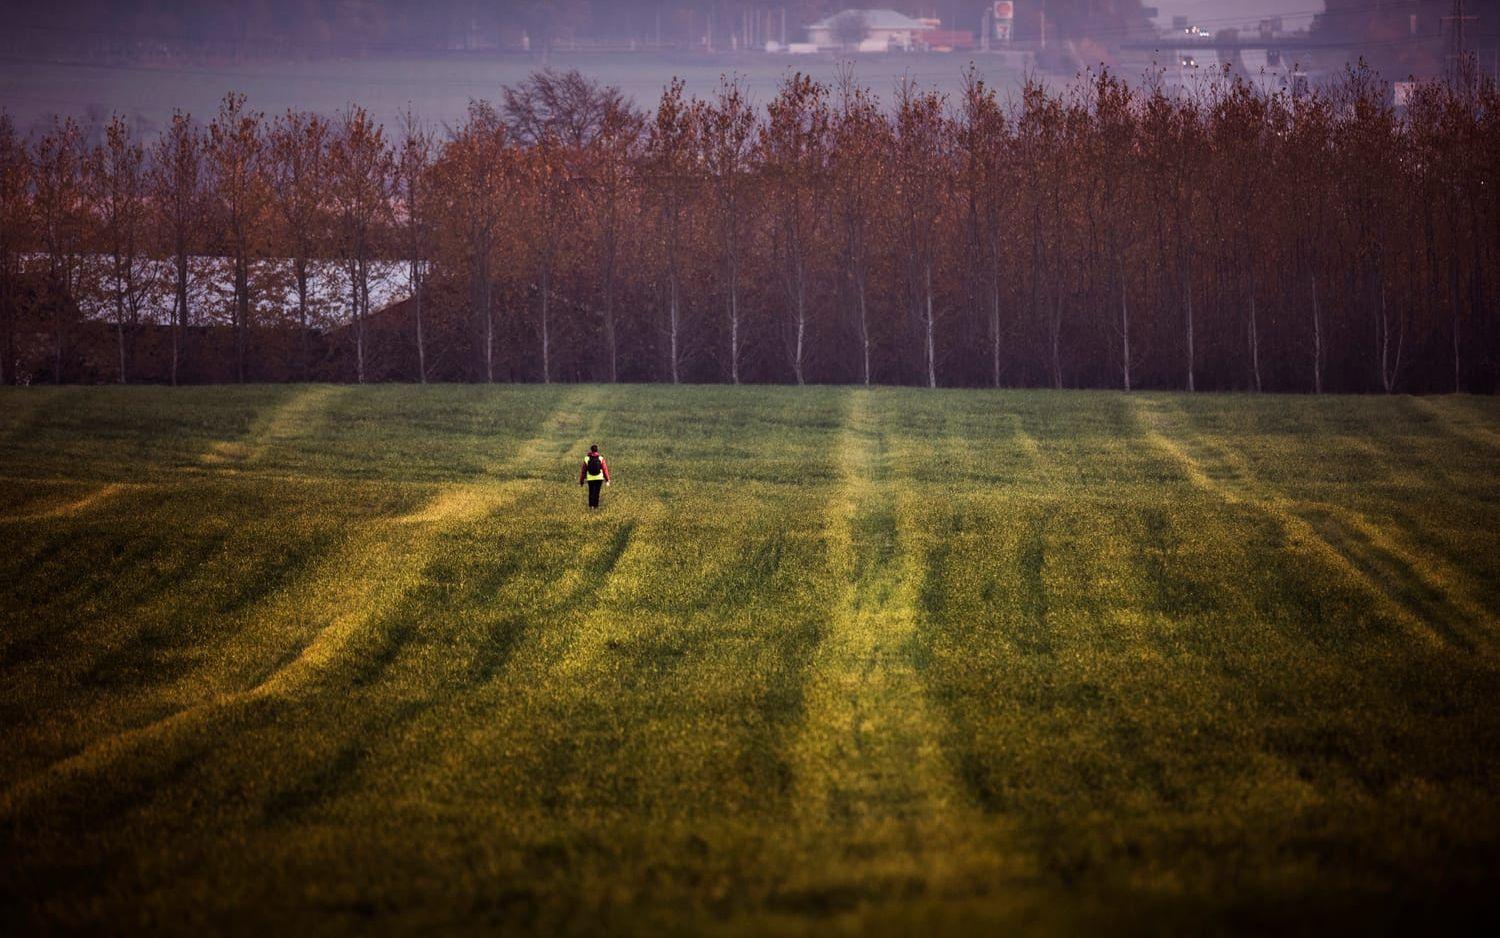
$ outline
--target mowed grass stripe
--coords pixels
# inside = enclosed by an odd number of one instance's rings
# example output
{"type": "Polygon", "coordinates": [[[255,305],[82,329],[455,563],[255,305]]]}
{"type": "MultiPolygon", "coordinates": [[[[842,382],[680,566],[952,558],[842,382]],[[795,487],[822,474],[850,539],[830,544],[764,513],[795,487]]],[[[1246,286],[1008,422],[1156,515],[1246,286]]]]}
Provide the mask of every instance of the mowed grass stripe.
{"type": "Polygon", "coordinates": [[[327,411],[344,392],[343,388],[325,385],[286,389],[283,400],[256,420],[245,437],[235,440],[215,441],[199,458],[207,466],[232,467],[251,466],[263,460],[271,448],[295,436],[307,438],[316,434],[327,411]]]}
{"type": "MultiPolygon", "coordinates": [[[[266,698],[291,694],[336,663],[357,631],[419,583],[424,563],[446,523],[479,517],[496,511],[515,488],[504,481],[485,485],[461,484],[437,495],[425,510],[392,524],[372,524],[346,541],[335,554],[315,567],[299,588],[272,595],[272,607],[256,617],[266,624],[260,631],[291,651],[289,658],[277,663],[253,685],[237,689],[215,689],[211,681],[201,686],[203,697],[154,722],[116,731],[0,792],[0,817],[22,810],[30,799],[92,777],[144,744],[161,745],[214,719],[216,713],[244,708],[266,698]],[[315,622],[310,634],[305,627],[309,609],[315,622]],[[297,634],[307,636],[297,648],[297,634]]],[[[544,424],[539,435],[521,446],[513,456],[515,471],[533,470],[536,460],[561,453],[568,445],[576,445],[577,435],[548,440],[547,434],[573,434],[585,417],[589,398],[598,391],[580,391],[544,424]]],[[[284,408],[268,422],[282,436],[289,430],[284,408]]]]}
{"type": "Polygon", "coordinates": [[[1411,398],[1415,406],[1436,419],[1447,432],[1488,451],[1490,458],[1500,459],[1500,433],[1490,416],[1480,412],[1467,398],[1446,398],[1441,400],[1428,398],[1411,398]]]}
{"type": "MultiPolygon", "coordinates": [[[[14,515],[63,504],[115,480],[132,486],[79,513],[10,524],[0,656],[0,735],[8,787],[102,739],[292,673],[283,684],[135,742],[84,775],[61,777],[1,819],[0,931],[97,931],[113,922],[155,931],[496,931],[515,934],[826,933],[1347,930],[1464,916],[1493,894],[1500,680],[1479,616],[1497,608],[1493,457],[1407,400],[762,388],[346,388],[282,428],[255,459],[204,467],[197,459],[216,440],[253,441],[302,388],[35,390],[46,404],[0,454],[14,515]],[[586,515],[575,475],[584,443],[603,444],[617,477],[600,514],[586,515]],[[316,663],[298,661],[332,619],[326,603],[369,606],[316,663]],[[363,600],[357,580],[389,562],[407,582],[363,600]]],[[[1441,401],[1481,426],[1500,427],[1493,401],[1441,401]]]]}
{"type": "MultiPolygon", "coordinates": [[[[762,707],[772,707],[771,724],[787,718],[773,698],[802,660],[796,646],[780,650],[783,637],[799,634],[796,612],[818,570],[812,540],[757,512],[763,496],[737,491],[728,481],[702,480],[714,510],[671,515],[659,484],[624,482],[633,470],[624,457],[612,457],[620,483],[606,493],[603,513],[583,516],[579,488],[559,487],[566,504],[538,505],[523,530],[555,572],[537,585],[525,608],[526,633],[500,673],[454,709],[435,716],[414,752],[397,759],[425,764],[438,789],[421,786],[408,809],[421,813],[491,802],[529,813],[563,805],[597,802],[597,823],[616,823],[625,797],[637,812],[650,805],[691,804],[693,800],[755,802],[767,794],[764,783],[777,772],[765,764],[751,770],[759,779],[740,776],[746,745],[761,751],[762,707]],[[653,722],[668,713],[694,720],[695,735],[677,727],[660,732],[653,722]],[[641,759],[672,764],[657,776],[641,770],[641,759]],[[606,797],[590,795],[590,782],[598,782],[606,797]]],[[[614,429],[631,408],[605,406],[606,422],[614,429]]],[[[627,444],[637,452],[653,447],[656,438],[631,437],[627,444]]]]}
{"type": "Polygon", "coordinates": [[[1456,642],[1468,650],[1477,649],[1488,656],[1493,654],[1492,614],[1467,597],[1464,587],[1449,573],[1438,571],[1436,558],[1421,558],[1397,544],[1391,535],[1378,531],[1354,509],[1339,505],[1297,501],[1253,478],[1242,455],[1195,435],[1178,414],[1168,410],[1162,402],[1138,400],[1137,409],[1147,439],[1176,462],[1193,485],[1234,505],[1248,504],[1275,517],[1295,540],[1312,548],[1322,561],[1361,585],[1417,635],[1430,642],[1456,642]],[[1422,598],[1412,599],[1414,589],[1422,598]]]}
{"type": "MultiPolygon", "coordinates": [[[[1156,926],[1171,928],[1174,896],[1227,889],[1274,890],[1278,875],[1315,877],[1327,851],[1343,850],[1337,830],[1365,829],[1386,809],[1387,780],[1425,763],[1455,782],[1454,794],[1472,808],[1485,770],[1471,773],[1462,720],[1495,684],[1495,672],[1448,644],[1415,643],[1402,630],[1370,617],[1365,586],[1340,579],[1330,583],[1322,564],[1282,533],[1283,521],[1245,500],[1228,507],[1220,491],[1200,488],[1179,467],[1166,485],[1122,499],[1087,491],[1058,492],[1048,504],[965,486],[945,490],[934,501],[940,548],[924,591],[923,672],[952,723],[945,739],[973,796],[989,813],[1017,821],[1011,843],[1031,857],[1036,881],[1066,881],[1082,892],[1148,908],[1163,903],[1156,926]],[[1224,874],[1215,831],[1270,830],[1277,849],[1236,841],[1234,873],[1224,874]],[[1396,739],[1371,731],[1370,719],[1383,728],[1404,727],[1396,739]],[[1456,719],[1433,721],[1427,708],[1442,708],[1456,719]],[[1410,712],[1407,692],[1423,700],[1421,715],[1410,712]],[[1465,674],[1456,687],[1438,674],[1465,674]]],[[[1103,910],[1081,903],[1056,913],[1052,927],[1074,932],[1098,926],[1103,910]]],[[[1143,435],[1126,409],[1114,446],[1142,450],[1143,435]]],[[[931,453],[962,452],[963,440],[929,440],[931,453]]],[[[1152,460],[1171,467],[1179,457],[1147,445],[1152,460]]],[[[1413,843],[1380,848],[1388,863],[1413,843]]],[[[1212,479],[1226,468],[1207,465],[1195,475],[1212,479]]]]}
{"type": "Polygon", "coordinates": [[[977,814],[944,755],[945,721],[928,699],[913,647],[921,614],[919,599],[927,561],[921,500],[906,495],[885,426],[889,415],[875,410],[879,392],[850,391],[847,423],[838,447],[844,479],[829,509],[827,537],[832,590],[826,632],[816,649],[807,681],[805,722],[791,748],[797,803],[794,816],[811,855],[828,854],[828,866],[814,863],[790,876],[779,901],[790,909],[835,911],[903,896],[952,894],[958,885],[1001,873],[1007,860],[986,841],[989,825],[977,814]]]}

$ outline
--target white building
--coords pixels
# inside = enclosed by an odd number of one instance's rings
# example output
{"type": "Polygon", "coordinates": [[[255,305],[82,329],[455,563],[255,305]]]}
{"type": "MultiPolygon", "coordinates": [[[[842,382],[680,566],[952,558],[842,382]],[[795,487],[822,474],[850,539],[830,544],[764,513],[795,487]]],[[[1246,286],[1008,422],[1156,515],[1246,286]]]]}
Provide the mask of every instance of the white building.
{"type": "Polygon", "coordinates": [[[808,26],[808,42],[820,49],[842,50],[846,48],[856,48],[862,52],[879,52],[911,49],[918,44],[920,33],[933,28],[932,22],[919,20],[890,9],[846,9],[808,26]]]}

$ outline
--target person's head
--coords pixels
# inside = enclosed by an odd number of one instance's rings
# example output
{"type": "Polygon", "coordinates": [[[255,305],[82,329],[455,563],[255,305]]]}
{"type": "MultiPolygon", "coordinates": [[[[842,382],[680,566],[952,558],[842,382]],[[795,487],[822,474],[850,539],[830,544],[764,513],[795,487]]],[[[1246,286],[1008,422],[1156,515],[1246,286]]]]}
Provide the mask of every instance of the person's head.
{"type": "Polygon", "coordinates": [[[593,444],[595,445],[591,445],[590,450],[591,453],[596,453],[600,450],[597,444],[593,444]]]}

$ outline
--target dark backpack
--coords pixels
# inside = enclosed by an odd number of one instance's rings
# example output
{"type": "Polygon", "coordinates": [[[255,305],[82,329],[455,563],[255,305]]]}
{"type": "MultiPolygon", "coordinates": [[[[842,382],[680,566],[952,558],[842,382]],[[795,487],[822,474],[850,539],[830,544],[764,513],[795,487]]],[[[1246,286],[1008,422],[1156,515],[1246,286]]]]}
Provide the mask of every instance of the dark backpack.
{"type": "Polygon", "coordinates": [[[590,453],[587,462],[587,473],[590,475],[598,475],[602,474],[602,460],[598,453],[590,453]]]}

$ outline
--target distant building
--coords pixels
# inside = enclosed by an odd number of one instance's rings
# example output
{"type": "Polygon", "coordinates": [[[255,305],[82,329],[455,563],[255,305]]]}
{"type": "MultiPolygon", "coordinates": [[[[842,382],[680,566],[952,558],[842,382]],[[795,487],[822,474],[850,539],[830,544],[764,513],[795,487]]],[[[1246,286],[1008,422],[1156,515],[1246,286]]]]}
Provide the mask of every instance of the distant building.
{"type": "Polygon", "coordinates": [[[845,9],[808,26],[808,42],[822,49],[856,49],[863,52],[896,50],[907,51],[924,45],[923,36],[937,24],[930,20],[920,20],[891,9],[845,9]]]}

